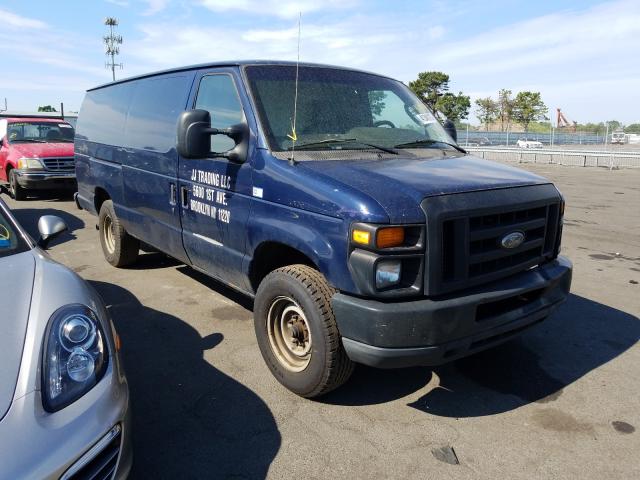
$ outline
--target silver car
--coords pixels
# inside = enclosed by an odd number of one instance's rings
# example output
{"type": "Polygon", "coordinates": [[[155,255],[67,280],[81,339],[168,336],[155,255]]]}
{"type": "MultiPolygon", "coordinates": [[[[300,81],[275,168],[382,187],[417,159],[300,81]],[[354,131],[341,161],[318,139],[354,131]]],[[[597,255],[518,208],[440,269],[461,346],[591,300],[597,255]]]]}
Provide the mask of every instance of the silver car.
{"type": "Polygon", "coordinates": [[[42,216],[37,224],[41,236],[36,244],[17,223],[4,202],[0,201],[0,378],[0,479],[101,479],[126,478],[131,467],[130,415],[128,386],[118,353],[119,341],[106,308],[97,293],[76,274],[53,260],[42,250],[51,239],[67,228],[59,217],[42,216]]]}

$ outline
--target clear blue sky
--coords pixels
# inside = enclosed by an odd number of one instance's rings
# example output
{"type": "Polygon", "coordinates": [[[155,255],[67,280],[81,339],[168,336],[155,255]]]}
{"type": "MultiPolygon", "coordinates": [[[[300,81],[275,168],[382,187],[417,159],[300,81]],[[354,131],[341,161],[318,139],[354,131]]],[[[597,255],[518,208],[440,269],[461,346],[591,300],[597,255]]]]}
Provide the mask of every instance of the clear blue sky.
{"type": "Polygon", "coordinates": [[[265,58],[295,60],[298,11],[302,12],[301,60],[350,66],[383,73],[406,82],[414,79],[419,71],[440,70],[450,74],[452,90],[470,94],[473,99],[496,94],[500,88],[540,91],[552,115],[559,106],[571,120],[582,122],[618,119],[626,124],[640,122],[640,1],[495,1],[491,2],[431,0],[424,1],[308,0],[58,0],[0,0],[0,102],[6,96],[10,110],[33,110],[39,105],[65,103],[66,110],[78,110],[86,89],[110,80],[110,72],[106,70],[102,38],[106,31],[103,21],[107,15],[120,19],[119,33],[125,38],[118,61],[125,63],[118,78],[174,66],[229,59],[265,58]]]}

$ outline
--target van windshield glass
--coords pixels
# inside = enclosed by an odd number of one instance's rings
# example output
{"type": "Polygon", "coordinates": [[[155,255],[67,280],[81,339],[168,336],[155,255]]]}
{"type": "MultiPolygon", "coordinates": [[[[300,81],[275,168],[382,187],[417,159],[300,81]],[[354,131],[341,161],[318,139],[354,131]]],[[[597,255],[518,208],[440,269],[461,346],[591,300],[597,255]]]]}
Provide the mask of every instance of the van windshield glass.
{"type": "Polygon", "coordinates": [[[453,141],[423,103],[403,83],[376,75],[332,68],[300,66],[298,76],[298,96],[295,133],[293,127],[296,67],[287,65],[247,66],[246,74],[258,111],[259,117],[272,151],[286,151],[291,149],[295,138],[295,150],[368,150],[379,147],[387,151],[405,148],[436,148],[453,149],[453,141]]]}
{"type": "Polygon", "coordinates": [[[74,141],[74,130],[72,126],[65,122],[47,122],[22,121],[9,123],[7,127],[7,137],[10,143],[61,143],[74,141]]]}

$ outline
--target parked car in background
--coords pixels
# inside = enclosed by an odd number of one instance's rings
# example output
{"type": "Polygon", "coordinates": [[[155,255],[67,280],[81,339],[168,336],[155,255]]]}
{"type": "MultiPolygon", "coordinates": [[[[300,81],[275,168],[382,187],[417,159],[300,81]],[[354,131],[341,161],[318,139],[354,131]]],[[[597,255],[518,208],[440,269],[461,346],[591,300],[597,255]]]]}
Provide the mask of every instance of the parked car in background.
{"type": "Polygon", "coordinates": [[[465,146],[487,146],[491,145],[491,141],[486,137],[473,137],[469,139],[465,142],[465,146]]]}
{"type": "Polygon", "coordinates": [[[108,312],[98,294],[75,273],[53,260],[42,250],[51,239],[67,228],[59,217],[43,216],[39,221],[40,241],[34,242],[17,223],[4,202],[0,198],[0,303],[2,307],[0,318],[0,443],[1,447],[0,479],[121,479],[126,477],[131,466],[129,395],[127,383],[118,353],[119,341],[108,312]]]}
{"type": "Polygon", "coordinates": [[[522,138],[517,140],[516,145],[520,148],[534,149],[535,148],[543,148],[543,144],[539,141],[529,140],[525,138],[522,138]]]}
{"type": "Polygon", "coordinates": [[[73,151],[74,129],[68,122],[58,119],[31,117],[0,118],[0,182],[8,184],[11,195],[17,200],[24,200],[31,190],[52,189],[76,189],[76,184],[73,151]]]}

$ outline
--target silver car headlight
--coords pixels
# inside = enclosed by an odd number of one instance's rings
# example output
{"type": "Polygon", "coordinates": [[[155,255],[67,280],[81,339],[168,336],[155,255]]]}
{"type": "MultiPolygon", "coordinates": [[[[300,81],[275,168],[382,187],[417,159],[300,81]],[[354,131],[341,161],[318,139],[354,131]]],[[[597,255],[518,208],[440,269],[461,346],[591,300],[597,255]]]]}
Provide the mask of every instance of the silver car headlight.
{"type": "Polygon", "coordinates": [[[60,308],[50,317],[44,342],[42,377],[43,389],[43,405],[46,411],[54,412],[61,409],[78,399],[95,386],[105,373],[109,358],[105,336],[97,316],[89,307],[79,304],[72,304],[60,308]]]}

